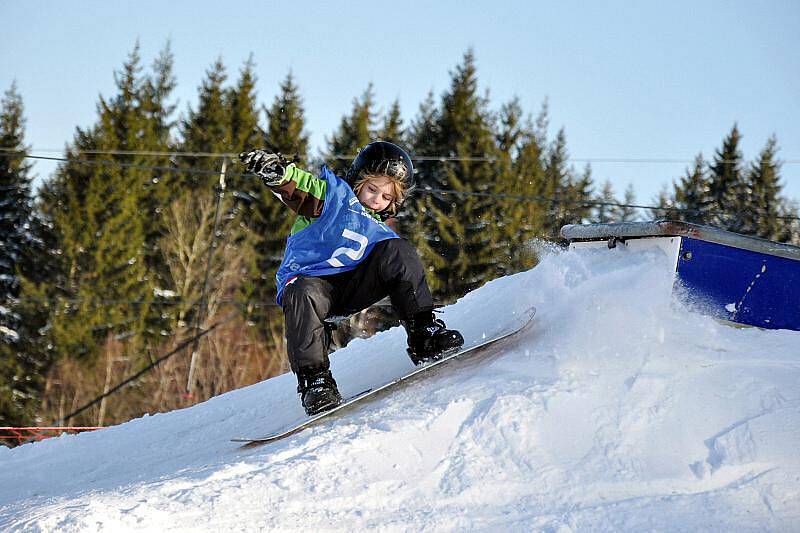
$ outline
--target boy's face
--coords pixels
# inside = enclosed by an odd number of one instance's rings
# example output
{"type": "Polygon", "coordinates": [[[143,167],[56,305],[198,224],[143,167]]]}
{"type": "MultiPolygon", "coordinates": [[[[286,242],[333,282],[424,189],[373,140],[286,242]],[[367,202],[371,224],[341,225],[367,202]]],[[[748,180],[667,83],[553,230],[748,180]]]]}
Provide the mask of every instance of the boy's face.
{"type": "Polygon", "coordinates": [[[384,176],[380,176],[368,180],[364,182],[357,196],[360,203],[378,213],[387,208],[394,200],[394,188],[391,178],[384,176]]]}

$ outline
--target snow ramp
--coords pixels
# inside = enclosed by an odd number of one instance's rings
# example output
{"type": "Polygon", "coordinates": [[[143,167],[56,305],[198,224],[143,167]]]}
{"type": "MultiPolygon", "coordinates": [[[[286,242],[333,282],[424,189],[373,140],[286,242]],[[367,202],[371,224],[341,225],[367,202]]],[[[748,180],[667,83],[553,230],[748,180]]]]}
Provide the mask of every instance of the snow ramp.
{"type": "MultiPolygon", "coordinates": [[[[800,349],[800,332],[733,328],[687,311],[669,297],[672,275],[659,251],[550,251],[533,270],[490,282],[445,310],[445,321],[468,335],[482,335],[512,313],[535,306],[538,311],[533,327],[480,357],[458,362],[331,420],[273,444],[247,449],[228,441],[233,435],[262,433],[299,408],[292,376],[286,375],[220,396],[192,408],[143,418],[96,432],[65,436],[0,452],[0,531],[197,531],[324,530],[453,531],[469,530],[528,531],[800,531],[800,349]]],[[[395,347],[405,339],[401,330],[394,329],[367,340],[356,340],[332,356],[334,372],[346,394],[409,363],[395,347]]]]}

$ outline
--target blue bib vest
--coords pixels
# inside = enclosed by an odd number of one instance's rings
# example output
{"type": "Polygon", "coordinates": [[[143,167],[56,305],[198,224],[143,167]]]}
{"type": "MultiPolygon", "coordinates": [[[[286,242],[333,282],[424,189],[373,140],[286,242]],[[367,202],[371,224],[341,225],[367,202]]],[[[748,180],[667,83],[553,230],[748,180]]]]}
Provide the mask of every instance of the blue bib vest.
{"type": "Polygon", "coordinates": [[[368,256],[375,244],[386,239],[399,238],[397,234],[386,225],[373,217],[361,204],[348,184],[331,172],[327,167],[323,167],[319,177],[327,182],[322,214],[311,224],[288,238],[283,260],[276,275],[277,287],[277,303],[282,306],[282,297],[286,284],[298,276],[325,276],[353,270],[368,256]]]}

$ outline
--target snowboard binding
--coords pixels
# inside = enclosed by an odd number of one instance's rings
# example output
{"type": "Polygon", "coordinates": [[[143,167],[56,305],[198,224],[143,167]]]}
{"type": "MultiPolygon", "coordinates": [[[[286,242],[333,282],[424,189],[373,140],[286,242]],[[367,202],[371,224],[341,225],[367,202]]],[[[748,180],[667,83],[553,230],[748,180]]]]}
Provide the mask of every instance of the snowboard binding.
{"type": "Polygon", "coordinates": [[[402,322],[408,334],[408,345],[407,352],[412,362],[417,366],[440,359],[457,351],[464,343],[464,339],[459,331],[447,329],[444,321],[436,318],[431,310],[414,315],[411,319],[402,322]]]}
{"type": "Polygon", "coordinates": [[[339,405],[343,401],[336,383],[329,369],[323,371],[309,372],[298,375],[298,392],[301,396],[302,404],[308,416],[311,416],[329,410],[339,405]]]}

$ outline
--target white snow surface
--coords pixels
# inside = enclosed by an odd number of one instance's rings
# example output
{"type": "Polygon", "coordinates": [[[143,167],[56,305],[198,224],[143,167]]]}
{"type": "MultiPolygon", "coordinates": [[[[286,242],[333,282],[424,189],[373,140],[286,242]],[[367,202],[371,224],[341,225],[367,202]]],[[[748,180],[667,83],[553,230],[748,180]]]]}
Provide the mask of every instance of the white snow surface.
{"type": "MultiPolygon", "coordinates": [[[[455,362],[348,412],[276,443],[244,449],[229,438],[267,433],[301,412],[292,375],[284,375],[215,398],[188,409],[142,418],[95,432],[60,437],[0,452],[0,531],[198,531],[323,530],[450,531],[800,531],[800,332],[733,328],[685,310],[669,296],[672,281],[667,259],[657,251],[633,252],[617,250],[550,252],[535,269],[488,283],[445,310],[444,321],[471,336],[489,334],[511,316],[533,305],[539,310],[532,328],[471,359],[455,362]]],[[[356,340],[332,355],[334,373],[345,395],[411,367],[404,352],[405,334],[398,327],[366,340],[356,340]]]]}

